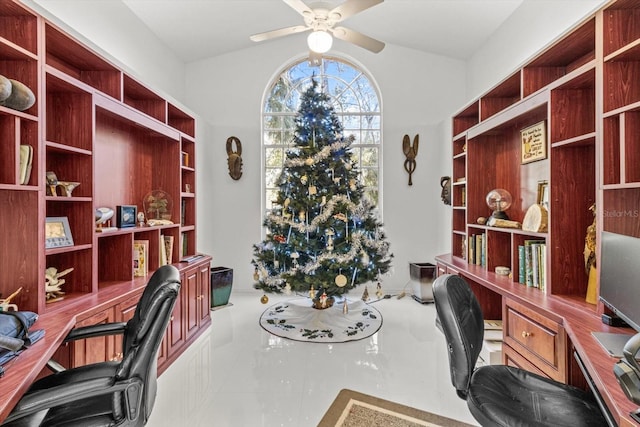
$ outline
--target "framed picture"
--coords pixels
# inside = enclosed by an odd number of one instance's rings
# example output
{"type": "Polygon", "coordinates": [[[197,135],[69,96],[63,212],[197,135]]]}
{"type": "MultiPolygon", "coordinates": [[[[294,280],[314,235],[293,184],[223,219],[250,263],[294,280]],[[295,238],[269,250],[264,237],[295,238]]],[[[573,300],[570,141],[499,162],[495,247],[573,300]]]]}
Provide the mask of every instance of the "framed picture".
{"type": "Polygon", "coordinates": [[[549,190],[548,181],[544,180],[538,182],[537,199],[537,204],[542,206],[548,209],[549,205],[549,190]]]}
{"type": "Polygon", "coordinates": [[[545,120],[526,128],[521,131],[521,144],[522,148],[521,155],[521,163],[525,164],[545,159],[547,158],[547,149],[546,126],[545,120]]]}
{"type": "Polygon", "coordinates": [[[74,243],[67,217],[46,217],[45,234],[45,247],[47,249],[60,247],[73,246],[74,243]]]}
{"type": "Polygon", "coordinates": [[[116,208],[117,227],[119,228],[136,227],[137,211],[137,206],[133,205],[118,205],[116,208]]]}
{"type": "Polygon", "coordinates": [[[133,251],[133,269],[134,277],[140,277],[148,275],[148,254],[149,240],[134,240],[133,251]]]}

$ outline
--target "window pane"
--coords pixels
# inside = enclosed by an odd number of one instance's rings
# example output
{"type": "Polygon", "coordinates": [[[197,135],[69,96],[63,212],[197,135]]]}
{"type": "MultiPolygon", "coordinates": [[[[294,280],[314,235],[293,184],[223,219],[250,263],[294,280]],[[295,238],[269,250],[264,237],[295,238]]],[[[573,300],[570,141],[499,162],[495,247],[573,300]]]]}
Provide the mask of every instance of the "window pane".
{"type": "Polygon", "coordinates": [[[265,179],[266,187],[269,188],[274,188],[277,186],[277,182],[279,175],[280,177],[281,169],[279,168],[275,169],[271,168],[267,168],[265,172],[265,179]]]}
{"type": "Polygon", "coordinates": [[[265,148],[265,166],[268,168],[278,168],[282,167],[284,159],[284,153],[282,148],[265,148]]]}
{"type": "Polygon", "coordinates": [[[293,145],[296,118],[302,93],[311,85],[311,78],[315,78],[321,88],[329,95],[331,104],[343,126],[343,136],[354,138],[351,157],[360,170],[360,178],[365,187],[365,197],[370,197],[377,205],[379,196],[379,165],[381,134],[380,104],[377,93],[369,78],[363,72],[352,65],[334,58],[324,58],[320,67],[311,67],[305,58],[283,72],[270,89],[264,105],[263,126],[263,138],[265,185],[264,191],[266,209],[272,209],[272,200],[276,200],[278,194],[277,181],[282,171],[282,165],[286,157],[286,150],[293,145]]]}
{"type": "Polygon", "coordinates": [[[378,166],[378,149],[374,147],[367,148],[362,148],[362,165],[370,167],[374,166],[378,166]]]}
{"type": "Polygon", "coordinates": [[[363,139],[362,143],[365,144],[376,145],[380,143],[380,131],[363,131],[363,139]]]}

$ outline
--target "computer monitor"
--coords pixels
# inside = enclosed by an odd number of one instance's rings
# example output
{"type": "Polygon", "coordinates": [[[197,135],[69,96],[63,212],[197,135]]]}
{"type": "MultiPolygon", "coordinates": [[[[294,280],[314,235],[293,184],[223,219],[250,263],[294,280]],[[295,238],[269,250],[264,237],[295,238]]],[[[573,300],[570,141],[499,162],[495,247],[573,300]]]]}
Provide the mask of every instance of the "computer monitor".
{"type": "Polygon", "coordinates": [[[640,333],[640,238],[623,235],[604,231],[601,236],[601,254],[597,264],[600,271],[600,300],[619,317],[635,330],[640,333]]]}

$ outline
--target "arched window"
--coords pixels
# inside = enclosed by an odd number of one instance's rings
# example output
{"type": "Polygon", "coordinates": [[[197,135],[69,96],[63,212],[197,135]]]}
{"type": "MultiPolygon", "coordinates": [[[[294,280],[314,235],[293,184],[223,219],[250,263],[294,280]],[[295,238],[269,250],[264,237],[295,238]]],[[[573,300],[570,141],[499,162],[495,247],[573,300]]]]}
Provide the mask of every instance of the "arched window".
{"type": "Polygon", "coordinates": [[[359,167],[360,177],[365,188],[365,195],[377,206],[381,216],[381,150],[382,146],[381,111],[378,93],[371,80],[360,68],[342,59],[329,57],[323,58],[321,66],[311,66],[306,58],[288,67],[274,80],[265,97],[263,112],[264,188],[264,208],[270,210],[278,192],[277,179],[282,170],[286,151],[292,144],[296,116],[301,96],[314,78],[329,96],[336,114],[341,121],[345,136],[353,135],[355,139],[352,145],[352,153],[359,167]]]}

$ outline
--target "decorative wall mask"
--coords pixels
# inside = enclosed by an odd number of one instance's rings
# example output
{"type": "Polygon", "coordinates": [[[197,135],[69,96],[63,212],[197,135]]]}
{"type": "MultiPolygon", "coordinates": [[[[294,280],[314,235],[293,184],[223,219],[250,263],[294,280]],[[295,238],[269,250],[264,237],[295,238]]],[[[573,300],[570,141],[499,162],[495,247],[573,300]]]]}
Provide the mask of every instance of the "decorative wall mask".
{"type": "Polygon", "coordinates": [[[451,178],[448,176],[442,176],[441,179],[440,183],[441,187],[441,198],[445,205],[451,205],[451,178]]]}
{"type": "Polygon", "coordinates": [[[241,142],[236,136],[232,136],[227,139],[226,144],[226,149],[228,156],[228,160],[229,174],[233,180],[238,180],[242,177],[242,160],[241,156],[242,152],[242,147],[241,142]],[[235,150],[233,146],[235,142],[235,150]]]}
{"type": "Polygon", "coordinates": [[[409,176],[408,185],[412,186],[412,174],[416,167],[416,162],[415,158],[417,157],[419,142],[419,136],[417,133],[414,138],[413,147],[410,142],[410,138],[408,135],[404,135],[403,142],[403,151],[406,157],[404,164],[404,169],[408,172],[409,176]]]}

